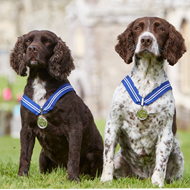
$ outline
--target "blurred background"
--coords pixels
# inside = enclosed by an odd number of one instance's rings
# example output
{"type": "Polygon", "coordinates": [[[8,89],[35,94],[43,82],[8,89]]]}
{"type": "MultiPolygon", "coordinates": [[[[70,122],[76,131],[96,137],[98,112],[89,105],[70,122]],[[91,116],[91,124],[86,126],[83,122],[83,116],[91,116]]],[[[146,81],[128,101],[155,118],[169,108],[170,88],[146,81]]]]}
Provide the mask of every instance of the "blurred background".
{"type": "MultiPolygon", "coordinates": [[[[110,108],[112,96],[115,89],[132,68],[133,64],[126,65],[115,51],[114,48],[117,42],[117,36],[125,30],[128,24],[139,17],[148,16],[156,16],[164,18],[174,25],[178,31],[180,31],[185,39],[188,50],[190,46],[190,0],[39,0],[0,0],[1,11],[0,12],[0,136],[9,134],[13,137],[19,137],[20,123],[20,117],[19,112],[20,106],[20,102],[26,82],[26,77],[17,76],[10,66],[9,61],[10,52],[13,48],[18,36],[25,34],[32,30],[50,30],[55,33],[64,40],[71,50],[75,62],[76,68],[70,75],[69,80],[77,92],[91,110],[96,119],[106,119],[110,108]]],[[[187,52],[175,67],[169,66],[166,62],[166,70],[172,85],[177,107],[177,112],[178,128],[185,130],[190,130],[190,63],[187,62],[190,57],[190,52],[187,52]]]]}

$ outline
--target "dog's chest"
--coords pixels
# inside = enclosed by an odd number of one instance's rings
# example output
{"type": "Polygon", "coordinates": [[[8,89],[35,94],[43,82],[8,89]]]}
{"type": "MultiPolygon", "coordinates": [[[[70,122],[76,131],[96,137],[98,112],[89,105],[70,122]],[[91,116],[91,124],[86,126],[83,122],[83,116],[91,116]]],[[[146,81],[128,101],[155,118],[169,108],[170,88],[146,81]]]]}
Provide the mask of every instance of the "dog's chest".
{"type": "Polygon", "coordinates": [[[165,127],[168,117],[173,117],[174,111],[174,99],[171,91],[169,91],[153,103],[148,106],[144,106],[148,113],[147,119],[142,121],[137,117],[137,112],[142,106],[135,104],[123,85],[124,84],[120,84],[116,90],[113,98],[114,100],[113,106],[115,111],[115,117],[119,117],[122,123],[122,126],[120,130],[120,134],[119,139],[121,147],[128,147],[128,149],[124,148],[125,150],[130,151],[126,154],[133,156],[137,155],[140,157],[149,156],[150,154],[154,154],[157,140],[161,136],[163,128],[165,127]]]}
{"type": "Polygon", "coordinates": [[[47,93],[45,88],[46,84],[46,83],[42,81],[37,77],[34,81],[32,85],[33,89],[33,101],[42,107],[45,103],[46,101],[45,97],[46,93],[47,93]]]}
{"type": "Polygon", "coordinates": [[[132,151],[131,154],[136,154],[141,157],[150,155],[155,149],[156,142],[159,137],[164,126],[164,118],[158,118],[155,114],[149,115],[147,119],[145,121],[141,121],[136,117],[136,113],[126,112],[126,116],[123,121],[123,126],[121,127],[121,131],[119,139],[121,147],[126,147],[126,146],[130,147],[132,151]]]}

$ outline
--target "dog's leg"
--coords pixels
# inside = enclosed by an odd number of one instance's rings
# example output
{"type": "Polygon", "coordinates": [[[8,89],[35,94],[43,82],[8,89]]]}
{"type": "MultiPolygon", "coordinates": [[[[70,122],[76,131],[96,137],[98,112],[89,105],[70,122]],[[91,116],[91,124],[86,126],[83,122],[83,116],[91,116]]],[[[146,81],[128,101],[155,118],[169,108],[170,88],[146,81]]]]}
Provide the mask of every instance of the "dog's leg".
{"type": "Polygon", "coordinates": [[[39,159],[39,164],[41,173],[51,172],[52,170],[58,167],[58,164],[57,164],[51,160],[46,156],[45,157],[44,151],[42,148],[39,159]]]}
{"type": "Polygon", "coordinates": [[[117,108],[115,109],[111,109],[110,113],[107,120],[105,128],[105,139],[104,156],[103,172],[101,178],[101,182],[110,181],[113,179],[114,165],[114,155],[115,151],[118,141],[118,131],[122,125],[121,122],[120,116],[121,116],[119,112],[116,112],[117,108]]]}
{"type": "Polygon", "coordinates": [[[162,187],[164,186],[164,182],[168,160],[172,149],[173,143],[173,135],[171,125],[172,127],[173,119],[171,118],[169,118],[166,124],[166,126],[159,135],[156,150],[156,162],[152,177],[152,183],[155,185],[159,185],[157,186],[162,187]]]}
{"type": "Polygon", "coordinates": [[[69,127],[69,151],[67,167],[68,169],[68,179],[71,180],[76,180],[78,184],[79,180],[80,181],[79,177],[79,173],[80,155],[82,139],[82,131],[83,131],[81,122],[76,121],[76,123],[72,125],[73,121],[71,121],[71,125],[69,127]]]}
{"type": "Polygon", "coordinates": [[[100,150],[95,150],[93,149],[89,152],[88,152],[84,159],[81,160],[80,169],[80,173],[88,174],[93,177],[97,176],[96,175],[96,173],[99,177],[102,172],[103,160],[102,151],[100,150]]]}
{"type": "Polygon", "coordinates": [[[115,168],[114,173],[114,177],[119,178],[119,177],[123,177],[124,178],[128,176],[132,176],[132,171],[129,165],[124,159],[121,153],[121,148],[116,154],[114,158],[114,162],[115,168]]]}
{"type": "MultiPolygon", "coordinates": [[[[31,129],[23,125],[20,134],[21,151],[20,156],[20,161],[18,175],[22,176],[23,175],[28,175],[28,173],[30,165],[31,157],[32,155],[35,142],[35,137],[31,129]]],[[[21,122],[24,124],[24,121],[21,122]]]]}
{"type": "Polygon", "coordinates": [[[183,154],[180,149],[179,142],[178,143],[177,139],[174,139],[173,151],[172,152],[169,158],[167,167],[166,176],[166,181],[169,183],[173,181],[174,180],[176,180],[182,178],[183,174],[184,164],[184,159],[183,154]]]}

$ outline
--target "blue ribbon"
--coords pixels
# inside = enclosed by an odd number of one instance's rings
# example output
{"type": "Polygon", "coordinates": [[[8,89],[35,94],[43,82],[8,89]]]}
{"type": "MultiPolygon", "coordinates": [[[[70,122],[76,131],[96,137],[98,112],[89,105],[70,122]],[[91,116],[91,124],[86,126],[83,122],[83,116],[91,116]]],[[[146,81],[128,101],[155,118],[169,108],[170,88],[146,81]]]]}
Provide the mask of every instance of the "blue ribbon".
{"type": "Polygon", "coordinates": [[[68,92],[73,91],[74,91],[73,87],[68,83],[64,85],[63,85],[55,91],[53,95],[49,97],[49,98],[45,103],[42,108],[36,103],[29,98],[24,94],[21,100],[21,104],[26,108],[32,112],[36,115],[39,115],[47,113],[54,108],[54,107],[56,103],[62,96],[68,92]]]}
{"type": "MultiPolygon", "coordinates": [[[[172,88],[169,82],[170,81],[166,81],[163,83],[144,98],[144,100],[143,105],[147,106],[154,102],[164,94],[168,91],[171,90],[172,90],[172,88]]],[[[143,98],[140,96],[138,91],[130,77],[127,75],[122,81],[122,82],[132,99],[136,104],[141,105],[142,103],[143,98]]]]}

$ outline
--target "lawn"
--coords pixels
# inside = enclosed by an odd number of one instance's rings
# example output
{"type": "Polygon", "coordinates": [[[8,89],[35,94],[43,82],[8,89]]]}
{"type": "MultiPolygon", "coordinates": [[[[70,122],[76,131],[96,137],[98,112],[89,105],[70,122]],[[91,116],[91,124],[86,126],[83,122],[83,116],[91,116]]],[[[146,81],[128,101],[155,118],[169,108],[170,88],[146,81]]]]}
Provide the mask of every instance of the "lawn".
{"type": "MultiPolygon", "coordinates": [[[[26,189],[35,188],[39,189],[43,188],[58,189],[70,188],[74,189],[81,188],[139,188],[154,188],[151,183],[150,179],[143,180],[139,180],[135,178],[121,178],[117,180],[113,180],[113,183],[108,182],[104,183],[100,182],[100,178],[96,178],[92,181],[89,176],[81,175],[81,181],[78,185],[75,181],[71,182],[67,180],[67,171],[63,169],[58,168],[58,170],[46,175],[39,172],[38,161],[39,153],[41,148],[37,141],[34,150],[33,154],[30,168],[29,177],[19,177],[17,174],[18,170],[20,149],[20,144],[19,139],[13,139],[7,136],[0,138],[0,189],[8,188],[15,189],[26,189]]],[[[178,131],[178,138],[181,144],[181,148],[185,158],[184,175],[183,179],[180,181],[176,181],[170,184],[166,184],[164,188],[190,188],[190,132],[186,132],[178,131]]],[[[104,135],[104,131],[105,121],[96,121],[97,125],[103,137],[104,135]]]]}

